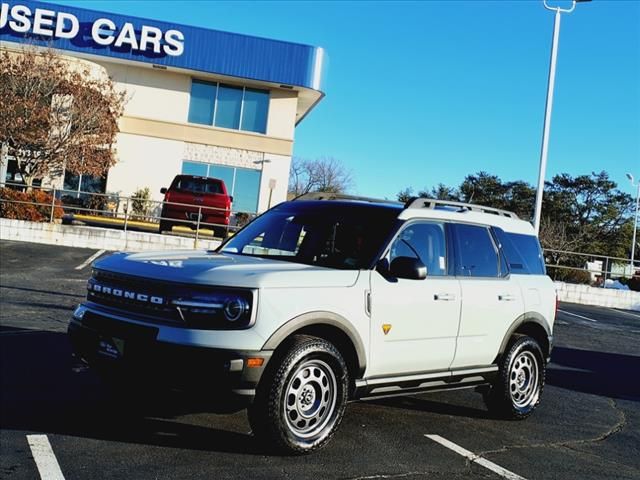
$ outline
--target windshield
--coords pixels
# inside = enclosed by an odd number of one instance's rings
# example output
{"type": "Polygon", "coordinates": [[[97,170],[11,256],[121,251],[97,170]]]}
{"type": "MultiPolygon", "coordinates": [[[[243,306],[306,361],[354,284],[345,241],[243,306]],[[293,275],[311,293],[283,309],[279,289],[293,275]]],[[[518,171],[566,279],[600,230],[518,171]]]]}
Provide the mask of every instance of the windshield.
{"type": "Polygon", "coordinates": [[[222,246],[222,252],[265,257],[300,263],[343,269],[364,269],[369,268],[390,234],[398,214],[398,210],[394,208],[359,205],[332,204],[307,201],[287,204],[266,213],[251,223],[222,246]]]}

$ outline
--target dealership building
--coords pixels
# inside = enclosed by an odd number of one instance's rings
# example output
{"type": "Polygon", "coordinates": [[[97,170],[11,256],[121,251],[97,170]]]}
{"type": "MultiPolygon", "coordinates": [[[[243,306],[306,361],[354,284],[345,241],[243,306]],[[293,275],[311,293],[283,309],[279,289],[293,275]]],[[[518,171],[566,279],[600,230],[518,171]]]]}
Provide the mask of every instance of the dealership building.
{"type": "MultiPolygon", "coordinates": [[[[0,5],[0,48],[13,50],[21,48],[21,44],[51,46],[71,62],[89,63],[95,75],[108,75],[128,99],[120,121],[116,147],[117,163],[104,179],[67,175],[45,181],[53,186],[83,191],[100,191],[128,196],[140,188],[149,187],[154,199],[161,200],[160,188],[168,186],[175,175],[181,173],[222,178],[234,199],[234,211],[259,212],[286,199],[295,128],[323,97],[322,85],[324,53],[321,48],[239,34],[31,1],[2,1],[0,5]]],[[[9,159],[3,163],[0,179],[20,181],[15,164],[9,159]]]]}

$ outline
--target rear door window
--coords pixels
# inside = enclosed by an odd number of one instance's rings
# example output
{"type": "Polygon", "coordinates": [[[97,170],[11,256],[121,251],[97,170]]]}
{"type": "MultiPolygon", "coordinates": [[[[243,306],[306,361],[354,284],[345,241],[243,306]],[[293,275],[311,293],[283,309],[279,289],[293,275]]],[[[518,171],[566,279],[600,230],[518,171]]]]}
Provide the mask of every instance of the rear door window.
{"type": "Polygon", "coordinates": [[[497,250],[488,227],[462,224],[452,224],[455,238],[456,260],[456,275],[467,277],[498,277],[500,273],[499,259],[497,250]]]}

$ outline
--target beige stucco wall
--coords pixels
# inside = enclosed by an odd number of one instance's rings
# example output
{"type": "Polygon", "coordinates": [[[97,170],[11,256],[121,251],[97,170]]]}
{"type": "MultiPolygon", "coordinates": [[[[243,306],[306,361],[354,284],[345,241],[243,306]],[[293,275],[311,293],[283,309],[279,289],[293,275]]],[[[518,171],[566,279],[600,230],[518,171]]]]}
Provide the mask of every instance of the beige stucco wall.
{"type": "Polygon", "coordinates": [[[124,196],[131,196],[137,189],[149,187],[154,200],[162,200],[163,196],[160,192],[160,188],[169,186],[175,175],[181,171],[182,162],[183,142],[129,134],[119,133],[117,141],[117,151],[118,163],[110,170],[107,181],[107,193],[118,193],[124,196]]]}
{"type": "Polygon", "coordinates": [[[287,156],[270,154],[265,154],[260,187],[260,195],[258,205],[258,211],[262,212],[273,206],[286,200],[288,183],[289,172],[291,163],[291,156],[287,156]],[[270,180],[275,180],[275,187],[271,195],[271,201],[269,205],[270,187],[270,180]]]}
{"type": "Polygon", "coordinates": [[[116,83],[118,88],[125,91],[127,95],[127,101],[123,115],[172,122],[187,122],[190,91],[191,85],[191,77],[187,75],[145,67],[140,67],[114,63],[101,62],[101,64],[116,83]]]}
{"type": "Polygon", "coordinates": [[[297,92],[288,90],[271,90],[270,97],[269,110],[266,135],[281,138],[294,140],[294,133],[298,96],[297,92]]]}

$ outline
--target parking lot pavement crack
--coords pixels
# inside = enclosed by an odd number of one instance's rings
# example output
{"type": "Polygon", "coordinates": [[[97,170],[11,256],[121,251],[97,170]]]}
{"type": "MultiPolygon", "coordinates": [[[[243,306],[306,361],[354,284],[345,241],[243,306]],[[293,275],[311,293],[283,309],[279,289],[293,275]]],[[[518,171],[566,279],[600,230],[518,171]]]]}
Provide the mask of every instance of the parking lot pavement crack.
{"type": "Polygon", "coordinates": [[[393,474],[382,474],[366,476],[352,477],[347,478],[346,480],[366,480],[389,479],[394,479],[413,476],[422,475],[429,475],[434,472],[420,471],[411,471],[413,472],[408,472],[393,474]]]}
{"type": "Polygon", "coordinates": [[[601,442],[624,429],[627,424],[627,418],[625,412],[619,407],[614,399],[609,398],[609,404],[618,414],[618,421],[604,433],[598,436],[593,438],[570,440],[554,442],[509,445],[496,449],[483,451],[477,454],[482,457],[489,455],[506,452],[513,449],[532,448],[544,448],[563,447],[570,448],[582,445],[601,442]]]}

